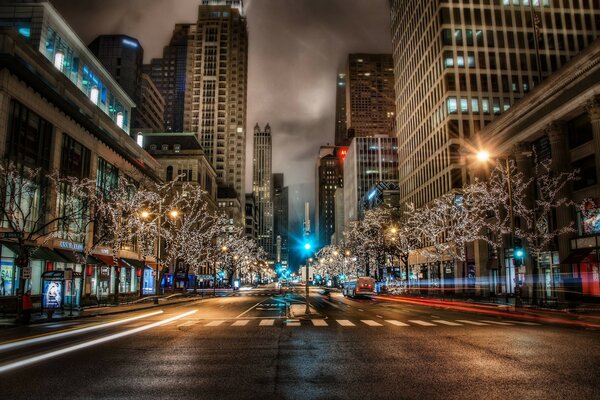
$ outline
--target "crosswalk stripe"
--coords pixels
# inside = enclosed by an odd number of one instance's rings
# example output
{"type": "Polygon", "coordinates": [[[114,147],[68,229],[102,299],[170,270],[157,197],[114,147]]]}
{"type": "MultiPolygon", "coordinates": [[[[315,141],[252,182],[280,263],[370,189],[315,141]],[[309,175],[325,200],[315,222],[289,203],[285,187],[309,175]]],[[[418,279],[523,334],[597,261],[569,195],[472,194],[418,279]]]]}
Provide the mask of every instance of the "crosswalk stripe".
{"type": "Polygon", "coordinates": [[[287,320],[286,323],[287,326],[301,326],[301,322],[298,320],[287,320]]]}
{"type": "Polygon", "coordinates": [[[274,319],[265,319],[260,321],[259,326],[273,326],[275,321],[274,319]]]}
{"type": "Polygon", "coordinates": [[[532,322],[518,321],[506,321],[508,322],[516,324],[532,326],[539,326],[542,324],[532,322]]]}
{"type": "Polygon", "coordinates": [[[232,326],[244,326],[248,324],[249,322],[249,320],[238,320],[233,323],[232,326]]]}
{"type": "Polygon", "coordinates": [[[510,326],[514,325],[515,324],[504,322],[495,321],[487,320],[483,320],[483,322],[484,322],[497,325],[510,326]]]}
{"type": "Polygon", "coordinates": [[[328,326],[327,322],[325,320],[321,319],[314,319],[316,320],[312,320],[313,326],[320,326],[318,327],[324,326],[328,326]]]}
{"type": "Polygon", "coordinates": [[[462,326],[462,324],[449,321],[442,320],[436,319],[435,322],[438,323],[450,326],[462,326]]]}
{"type": "Polygon", "coordinates": [[[383,325],[375,321],[371,320],[362,320],[360,321],[369,326],[383,326],[383,325]]]}
{"type": "Polygon", "coordinates": [[[407,324],[396,320],[385,320],[385,322],[389,323],[396,326],[411,326],[407,324]]]}
{"type": "Polygon", "coordinates": [[[419,325],[424,326],[434,326],[436,325],[425,321],[419,320],[409,320],[408,322],[419,325]]]}
{"type": "Polygon", "coordinates": [[[212,321],[205,325],[208,326],[217,326],[221,325],[224,321],[220,320],[214,320],[216,321],[212,321]]]}
{"type": "Polygon", "coordinates": [[[188,321],[182,324],[178,325],[178,327],[185,327],[193,325],[198,323],[200,321],[194,320],[196,321],[188,321]]]}
{"type": "Polygon", "coordinates": [[[349,326],[355,326],[355,324],[348,320],[337,320],[337,321],[339,325],[348,327],[349,326]]]}
{"type": "Polygon", "coordinates": [[[488,326],[489,324],[481,322],[472,321],[466,320],[457,320],[457,322],[465,323],[467,324],[479,326],[488,326]]]}

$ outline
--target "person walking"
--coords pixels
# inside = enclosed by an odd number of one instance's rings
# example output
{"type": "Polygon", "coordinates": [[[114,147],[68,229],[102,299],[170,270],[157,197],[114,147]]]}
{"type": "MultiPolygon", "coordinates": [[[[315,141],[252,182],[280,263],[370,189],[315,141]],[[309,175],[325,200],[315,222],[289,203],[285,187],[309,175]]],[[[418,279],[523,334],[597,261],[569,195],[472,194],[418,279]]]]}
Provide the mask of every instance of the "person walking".
{"type": "Polygon", "coordinates": [[[30,289],[23,294],[22,299],[22,320],[24,324],[29,324],[33,307],[31,299],[31,294],[30,289]]]}

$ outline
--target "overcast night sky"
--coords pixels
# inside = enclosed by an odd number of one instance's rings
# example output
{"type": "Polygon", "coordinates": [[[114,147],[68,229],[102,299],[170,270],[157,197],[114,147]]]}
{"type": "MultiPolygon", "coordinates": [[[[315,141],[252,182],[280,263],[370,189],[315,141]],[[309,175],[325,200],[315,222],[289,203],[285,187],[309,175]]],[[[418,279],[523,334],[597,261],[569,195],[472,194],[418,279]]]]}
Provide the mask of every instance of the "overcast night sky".
{"type": "MultiPolygon", "coordinates": [[[[246,4],[249,35],[249,72],[247,134],[247,191],[251,189],[252,134],[254,125],[258,122],[262,127],[269,121],[273,131],[274,157],[274,172],[284,172],[286,184],[290,186],[290,223],[302,215],[302,201],[313,201],[314,194],[315,164],[319,146],[334,142],[336,72],[342,68],[347,54],[353,52],[391,52],[388,0],[248,0],[246,4]]],[[[126,34],[138,39],[145,50],[145,62],[162,55],[162,49],[169,41],[173,27],[178,22],[192,22],[196,20],[199,0],[52,0],[54,5],[87,44],[100,34],[126,34]]]]}

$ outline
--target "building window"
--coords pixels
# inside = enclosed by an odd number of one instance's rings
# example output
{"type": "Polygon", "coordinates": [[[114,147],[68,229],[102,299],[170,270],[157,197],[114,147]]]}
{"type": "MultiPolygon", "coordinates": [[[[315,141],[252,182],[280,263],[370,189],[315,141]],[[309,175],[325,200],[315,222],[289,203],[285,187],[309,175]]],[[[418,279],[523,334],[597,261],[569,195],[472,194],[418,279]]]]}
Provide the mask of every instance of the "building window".
{"type": "Polygon", "coordinates": [[[567,123],[568,140],[570,149],[573,149],[586,143],[590,142],[593,138],[593,134],[591,122],[588,114],[586,113],[572,120],[567,123]]]}
{"type": "Polygon", "coordinates": [[[67,176],[81,178],[89,177],[90,171],[90,157],[91,153],[90,150],[85,147],[80,143],[69,136],[69,135],[63,134],[63,143],[61,155],[61,164],[60,168],[62,176],[67,176]]]}
{"type": "Polygon", "coordinates": [[[580,190],[594,185],[597,183],[595,155],[592,155],[576,161],[572,163],[573,169],[579,170],[580,179],[573,182],[573,190],[580,190]]]}
{"type": "Polygon", "coordinates": [[[168,166],[166,170],[166,181],[172,181],[173,179],[173,168],[172,166],[168,166]]]}
{"type": "Polygon", "coordinates": [[[174,147],[174,151],[175,153],[179,153],[181,149],[181,145],[180,144],[176,144],[172,147],[174,147]]]}
{"type": "Polygon", "coordinates": [[[33,168],[40,167],[47,170],[50,168],[50,157],[52,146],[53,127],[50,123],[39,116],[17,101],[11,100],[9,111],[7,138],[8,136],[6,157],[15,162],[20,163],[33,168]]]}
{"type": "Polygon", "coordinates": [[[96,186],[99,191],[104,194],[108,194],[117,187],[118,183],[118,169],[113,165],[109,163],[101,157],[98,157],[98,162],[96,182],[96,186]]]}
{"type": "Polygon", "coordinates": [[[449,97],[447,101],[447,109],[449,114],[456,114],[458,109],[457,102],[457,98],[455,97],[449,97]]]}

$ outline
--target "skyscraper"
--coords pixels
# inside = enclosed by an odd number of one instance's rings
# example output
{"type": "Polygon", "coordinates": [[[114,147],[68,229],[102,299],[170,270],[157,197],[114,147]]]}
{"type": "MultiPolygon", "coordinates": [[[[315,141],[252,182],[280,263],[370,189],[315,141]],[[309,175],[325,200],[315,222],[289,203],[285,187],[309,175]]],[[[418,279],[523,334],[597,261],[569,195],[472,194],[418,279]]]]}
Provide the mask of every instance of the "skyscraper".
{"type": "Polygon", "coordinates": [[[273,255],[273,246],[274,242],[273,231],[273,220],[272,175],[272,142],[271,129],[268,123],[262,131],[257,123],[254,129],[253,149],[254,147],[253,166],[253,192],[256,203],[256,214],[258,222],[258,226],[257,239],[258,243],[269,255],[273,255]]]}
{"type": "Polygon", "coordinates": [[[207,155],[217,172],[217,178],[219,185],[235,189],[242,209],[245,202],[245,166],[247,74],[247,51],[248,47],[246,19],[242,11],[243,2],[232,0],[204,0],[199,7],[198,20],[192,27],[188,52],[187,83],[185,87],[183,126],[184,131],[196,133],[207,155]]]}
{"type": "Polygon", "coordinates": [[[188,56],[190,41],[190,32],[193,32],[194,28],[193,24],[176,24],[169,44],[163,48],[163,57],[159,59],[152,59],[151,62],[143,67],[144,72],[148,74],[165,100],[164,121],[166,131],[183,132],[184,101],[188,78],[188,56]]]}
{"type": "Polygon", "coordinates": [[[287,266],[289,261],[288,250],[289,199],[288,187],[284,185],[284,173],[275,173],[272,178],[273,186],[273,217],[274,237],[275,241],[274,246],[274,259],[275,263],[279,263],[283,266],[287,266]]]}
{"type": "Polygon", "coordinates": [[[345,81],[346,92],[345,96],[346,106],[346,123],[348,130],[346,146],[353,137],[360,137],[380,135],[393,135],[395,106],[394,105],[394,75],[392,54],[349,54],[347,63],[345,81]]]}
{"type": "Polygon", "coordinates": [[[478,132],[527,93],[542,79],[560,67],[600,35],[600,6],[597,1],[574,2],[538,1],[515,1],[481,2],[459,1],[450,2],[430,0],[416,2],[407,0],[391,0],[391,18],[396,87],[397,129],[400,166],[400,203],[410,202],[420,206],[453,189],[462,187],[467,179],[467,169],[464,160],[464,148],[477,143],[478,132]]]}
{"type": "Polygon", "coordinates": [[[331,244],[331,237],[335,231],[336,224],[335,205],[335,195],[336,189],[343,187],[343,164],[347,151],[348,147],[332,146],[321,146],[316,167],[316,200],[315,205],[316,233],[318,246],[325,246],[331,244]]]}
{"type": "Polygon", "coordinates": [[[338,73],[336,83],[336,112],[335,135],[335,146],[346,146],[350,143],[347,139],[346,108],[346,73],[338,73]]]}
{"type": "Polygon", "coordinates": [[[198,10],[198,18],[194,24],[176,24],[170,44],[164,48],[162,59],[155,59],[144,69],[154,80],[165,100],[165,130],[191,132],[196,134],[216,171],[219,186],[228,189],[229,196],[234,191],[241,208],[239,214],[243,215],[245,200],[245,167],[247,72],[247,58],[248,40],[246,22],[242,0],[202,0],[198,10]]]}
{"type": "Polygon", "coordinates": [[[398,164],[397,139],[384,135],[379,135],[375,137],[358,137],[353,139],[344,162],[344,223],[362,218],[364,210],[364,206],[361,201],[369,190],[378,183],[388,181],[398,181],[398,164]]]}

